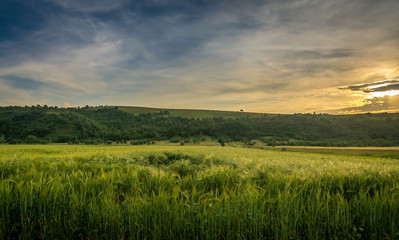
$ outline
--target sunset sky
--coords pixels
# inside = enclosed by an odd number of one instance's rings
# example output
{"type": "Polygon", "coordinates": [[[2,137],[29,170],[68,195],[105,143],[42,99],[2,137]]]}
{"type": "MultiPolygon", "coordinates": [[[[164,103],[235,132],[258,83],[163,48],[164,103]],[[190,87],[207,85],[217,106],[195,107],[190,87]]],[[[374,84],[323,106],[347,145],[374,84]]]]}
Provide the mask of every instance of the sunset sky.
{"type": "Polygon", "coordinates": [[[317,112],[324,113],[395,112],[399,110],[399,0],[298,0],[294,1],[276,0],[204,0],[200,1],[166,0],[131,1],[119,0],[1,0],[0,5],[0,105],[56,105],[61,107],[93,105],[117,105],[174,108],[186,108],[281,113],[317,112]]]}

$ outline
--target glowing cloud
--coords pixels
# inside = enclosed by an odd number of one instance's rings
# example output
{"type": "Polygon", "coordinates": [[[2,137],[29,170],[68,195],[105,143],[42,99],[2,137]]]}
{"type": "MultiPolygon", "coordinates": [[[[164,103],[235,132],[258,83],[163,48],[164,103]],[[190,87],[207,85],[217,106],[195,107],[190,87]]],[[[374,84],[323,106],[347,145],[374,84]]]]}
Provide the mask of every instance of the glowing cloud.
{"type": "Polygon", "coordinates": [[[95,105],[129,105],[174,108],[195,108],[287,113],[302,112],[328,112],[335,113],[341,109],[370,103],[361,101],[366,98],[396,95],[399,90],[398,69],[399,44],[398,15],[399,1],[336,0],[332,1],[306,0],[287,1],[273,0],[264,1],[254,0],[187,1],[177,0],[154,1],[98,0],[81,1],[75,0],[46,0],[28,1],[2,0],[0,7],[0,105],[29,105],[33,104],[62,105],[67,102],[74,106],[95,105]]]}

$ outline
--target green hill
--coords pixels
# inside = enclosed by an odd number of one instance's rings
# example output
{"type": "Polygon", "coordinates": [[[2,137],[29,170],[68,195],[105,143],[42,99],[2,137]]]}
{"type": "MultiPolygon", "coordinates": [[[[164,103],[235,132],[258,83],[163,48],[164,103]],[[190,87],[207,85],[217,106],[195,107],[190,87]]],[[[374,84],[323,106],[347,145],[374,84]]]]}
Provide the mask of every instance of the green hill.
{"type": "Polygon", "coordinates": [[[206,110],[186,109],[169,109],[153,108],[141,107],[119,106],[119,110],[125,111],[136,115],[146,113],[155,114],[153,113],[158,113],[162,111],[170,113],[168,115],[172,117],[197,118],[199,119],[208,118],[230,118],[234,119],[239,118],[250,116],[251,117],[261,117],[265,115],[264,113],[257,113],[238,111],[237,112],[231,111],[206,110]]]}
{"type": "Polygon", "coordinates": [[[250,145],[252,140],[259,140],[268,145],[299,145],[322,146],[399,146],[399,114],[361,114],[355,115],[273,114],[201,110],[166,109],[134,107],[121,107],[115,106],[107,107],[62,108],[43,106],[21,107],[13,107],[0,107],[0,142],[7,143],[44,143],[51,142],[66,143],[84,143],[88,144],[118,142],[125,142],[129,141],[133,144],[142,144],[166,140],[178,143],[191,141],[196,143],[210,138],[222,144],[233,141],[240,141],[250,145]]]}

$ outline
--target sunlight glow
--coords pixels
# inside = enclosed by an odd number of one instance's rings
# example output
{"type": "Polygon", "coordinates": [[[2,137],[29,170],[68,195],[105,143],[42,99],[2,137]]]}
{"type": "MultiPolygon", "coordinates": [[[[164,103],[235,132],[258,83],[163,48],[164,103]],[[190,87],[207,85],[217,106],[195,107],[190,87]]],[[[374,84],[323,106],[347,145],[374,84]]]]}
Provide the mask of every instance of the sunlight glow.
{"type": "Polygon", "coordinates": [[[399,90],[389,90],[391,91],[377,92],[370,93],[370,98],[378,97],[391,96],[399,95],[399,90]]]}
{"type": "MultiPolygon", "coordinates": [[[[367,87],[367,89],[373,89],[386,86],[390,85],[392,83],[384,83],[382,84],[375,85],[373,86],[367,87]]],[[[385,79],[384,81],[386,81],[385,79]]]]}
{"type": "Polygon", "coordinates": [[[392,78],[396,76],[398,76],[398,72],[397,69],[389,68],[384,68],[379,71],[379,72],[384,75],[385,75],[386,78],[392,78]]]}

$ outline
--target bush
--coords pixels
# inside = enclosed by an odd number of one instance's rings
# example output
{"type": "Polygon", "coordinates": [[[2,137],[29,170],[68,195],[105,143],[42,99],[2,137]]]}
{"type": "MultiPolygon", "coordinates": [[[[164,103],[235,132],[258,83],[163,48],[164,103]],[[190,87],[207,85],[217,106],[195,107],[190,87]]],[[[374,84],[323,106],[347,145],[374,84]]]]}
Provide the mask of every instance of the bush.
{"type": "Polygon", "coordinates": [[[181,138],[177,136],[175,136],[173,137],[169,140],[171,143],[179,143],[181,140],[181,138]]]}
{"type": "Polygon", "coordinates": [[[72,140],[73,139],[74,139],[73,137],[64,135],[61,135],[57,136],[57,137],[55,141],[57,143],[66,143],[72,140]]]}
{"type": "Polygon", "coordinates": [[[144,145],[149,143],[149,141],[145,140],[131,140],[130,143],[132,145],[144,145]]]}
{"type": "Polygon", "coordinates": [[[7,142],[10,144],[20,144],[24,142],[20,139],[12,139],[7,142]]]}
{"type": "Polygon", "coordinates": [[[37,136],[31,135],[27,136],[25,139],[25,143],[30,144],[34,144],[39,142],[37,138],[35,137],[37,136]]]}

